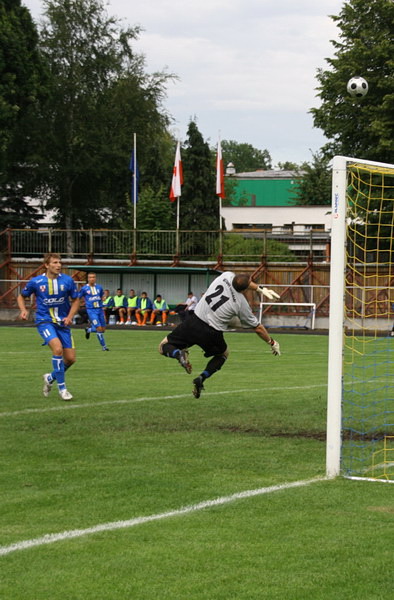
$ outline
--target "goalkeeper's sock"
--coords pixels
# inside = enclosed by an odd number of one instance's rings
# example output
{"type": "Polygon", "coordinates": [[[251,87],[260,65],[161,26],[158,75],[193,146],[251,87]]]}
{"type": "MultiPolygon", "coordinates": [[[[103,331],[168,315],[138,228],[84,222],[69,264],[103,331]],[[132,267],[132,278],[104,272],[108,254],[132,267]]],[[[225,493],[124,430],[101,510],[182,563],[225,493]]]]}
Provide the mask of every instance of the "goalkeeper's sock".
{"type": "Polygon", "coordinates": [[[54,379],[56,379],[59,391],[66,389],[65,382],[65,366],[63,356],[54,355],[52,358],[53,371],[50,376],[54,379]]]}
{"type": "Polygon", "coordinates": [[[203,380],[210,377],[216,372],[220,370],[226,361],[226,357],[222,355],[218,355],[220,356],[215,356],[209,361],[201,375],[203,378],[203,380]]]}
{"type": "Polygon", "coordinates": [[[168,343],[163,344],[162,349],[162,354],[170,358],[178,358],[180,351],[181,350],[175,347],[175,346],[167,342],[168,343]]]}

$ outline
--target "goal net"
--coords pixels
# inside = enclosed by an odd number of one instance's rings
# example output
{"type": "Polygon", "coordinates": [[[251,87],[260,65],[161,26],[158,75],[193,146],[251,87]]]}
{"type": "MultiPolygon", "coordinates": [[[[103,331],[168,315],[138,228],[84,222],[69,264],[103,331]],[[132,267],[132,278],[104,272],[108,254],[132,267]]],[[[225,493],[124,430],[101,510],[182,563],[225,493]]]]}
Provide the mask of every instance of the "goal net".
{"type": "Polygon", "coordinates": [[[336,156],[333,163],[329,341],[328,395],[327,412],[327,475],[331,477],[341,474],[348,477],[388,481],[394,481],[394,339],[391,335],[394,317],[394,165],[378,163],[352,158],[336,156]]]}

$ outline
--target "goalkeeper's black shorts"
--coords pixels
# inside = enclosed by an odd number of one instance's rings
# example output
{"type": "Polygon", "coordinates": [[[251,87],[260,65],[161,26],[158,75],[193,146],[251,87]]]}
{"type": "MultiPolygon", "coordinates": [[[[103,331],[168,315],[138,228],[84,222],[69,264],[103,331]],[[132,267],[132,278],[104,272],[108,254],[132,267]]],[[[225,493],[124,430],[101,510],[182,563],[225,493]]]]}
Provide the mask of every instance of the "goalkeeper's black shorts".
{"type": "Polygon", "coordinates": [[[167,336],[168,342],[177,348],[183,349],[197,345],[204,351],[206,357],[224,354],[227,348],[227,345],[224,339],[223,332],[215,329],[200,319],[195,314],[191,314],[167,336]]]}

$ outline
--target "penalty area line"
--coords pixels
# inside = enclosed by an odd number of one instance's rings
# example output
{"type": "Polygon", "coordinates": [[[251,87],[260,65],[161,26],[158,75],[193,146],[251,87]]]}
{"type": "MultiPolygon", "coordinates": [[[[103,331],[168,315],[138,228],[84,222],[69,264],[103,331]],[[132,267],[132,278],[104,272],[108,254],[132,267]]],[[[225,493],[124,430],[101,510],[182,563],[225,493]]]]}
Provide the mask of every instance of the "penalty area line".
{"type": "MultiPolygon", "coordinates": [[[[0,417],[7,417],[39,413],[43,413],[68,410],[79,409],[111,405],[117,405],[128,404],[151,401],[173,400],[186,398],[190,398],[191,394],[182,393],[184,394],[134,398],[130,399],[125,399],[102,401],[91,403],[70,403],[42,408],[30,408],[14,411],[0,412],[0,417]]],[[[249,393],[255,393],[264,391],[264,393],[271,392],[314,389],[315,388],[327,387],[327,383],[304,386],[295,386],[263,388],[257,388],[253,389],[249,388],[217,391],[204,393],[204,397],[219,396],[232,394],[249,393]]]]}
{"type": "Polygon", "coordinates": [[[190,514],[204,509],[227,504],[241,499],[245,499],[284,490],[306,486],[316,482],[327,481],[326,477],[316,478],[275,485],[236,493],[229,496],[220,497],[213,500],[209,500],[166,512],[120,521],[111,522],[97,525],[93,527],[82,529],[77,529],[54,534],[46,534],[41,537],[14,543],[7,546],[0,546],[0,556],[4,556],[18,551],[82,537],[101,532],[106,532],[121,529],[125,529],[151,522],[178,516],[190,514]]]}

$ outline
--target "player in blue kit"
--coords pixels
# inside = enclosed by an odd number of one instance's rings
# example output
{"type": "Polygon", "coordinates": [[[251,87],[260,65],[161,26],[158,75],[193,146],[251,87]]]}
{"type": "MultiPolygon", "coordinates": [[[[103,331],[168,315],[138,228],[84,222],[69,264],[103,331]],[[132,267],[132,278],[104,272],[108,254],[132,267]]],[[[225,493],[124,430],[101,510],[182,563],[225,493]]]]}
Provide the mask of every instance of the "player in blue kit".
{"type": "Polygon", "coordinates": [[[59,254],[49,253],[44,256],[44,266],[46,270],[45,274],[32,278],[26,285],[17,299],[21,319],[26,320],[28,315],[24,299],[34,294],[36,299],[36,309],[35,322],[39,333],[44,341],[44,345],[48,345],[52,352],[52,363],[53,371],[43,375],[44,380],[43,393],[46,398],[49,394],[56,379],[60,397],[68,402],[73,397],[66,387],[65,378],[65,371],[76,361],[76,356],[73,338],[69,327],[79,307],[78,291],[75,281],[69,276],[61,273],[61,258],[59,254]]]}
{"type": "Polygon", "coordinates": [[[96,334],[103,351],[108,351],[104,338],[105,326],[106,325],[102,299],[103,299],[104,291],[101,285],[96,283],[96,274],[90,271],[87,275],[88,283],[82,287],[79,293],[79,297],[84,299],[87,312],[90,323],[90,327],[85,329],[85,336],[88,340],[91,332],[96,334]]]}

